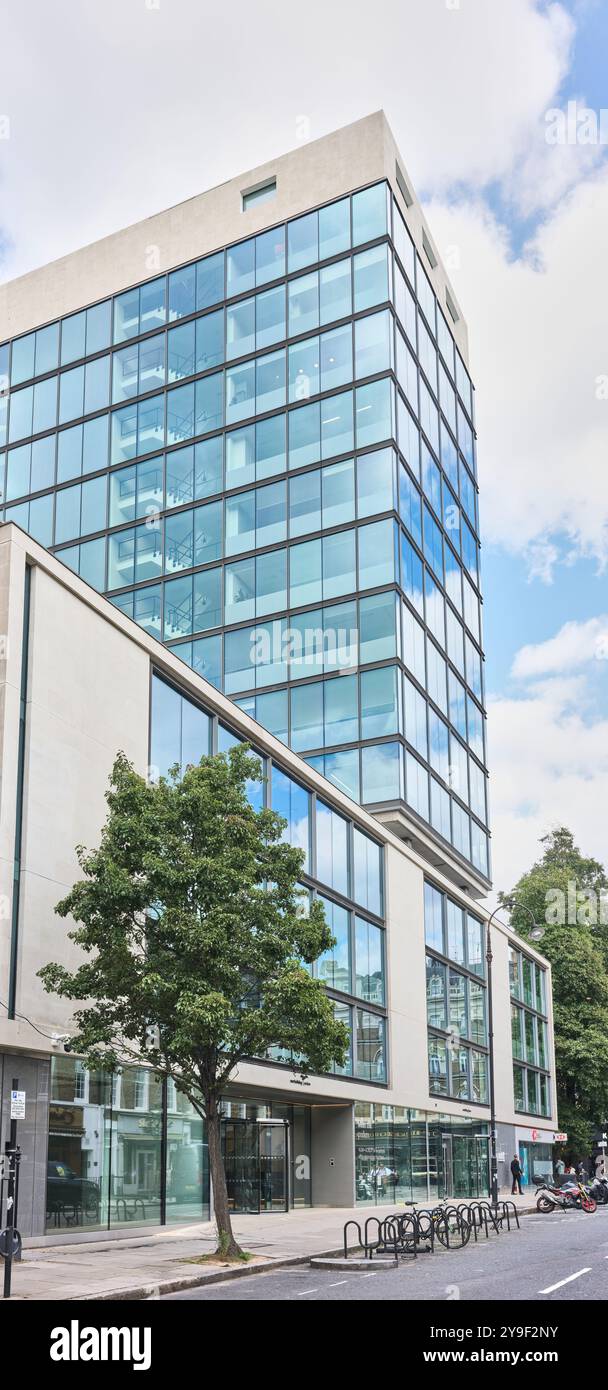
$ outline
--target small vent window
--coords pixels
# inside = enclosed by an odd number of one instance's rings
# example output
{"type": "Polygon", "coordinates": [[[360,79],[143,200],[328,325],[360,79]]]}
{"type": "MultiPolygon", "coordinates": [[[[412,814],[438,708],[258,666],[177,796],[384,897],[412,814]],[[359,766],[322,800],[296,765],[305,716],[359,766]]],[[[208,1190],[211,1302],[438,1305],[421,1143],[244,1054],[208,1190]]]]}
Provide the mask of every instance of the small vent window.
{"type": "Polygon", "coordinates": [[[408,208],[413,205],[413,198],[402,171],[398,163],[396,161],[396,182],[399,189],[408,208]]]}
{"type": "Polygon", "coordinates": [[[438,264],[438,260],[432,246],[426,233],[423,228],[422,235],[423,247],[428,260],[432,268],[436,268],[438,264]]]}
{"type": "Polygon", "coordinates": [[[242,192],[242,211],[246,211],[253,206],[267,201],[274,197],[276,193],[276,178],[250,189],[242,192]]]}
{"type": "Polygon", "coordinates": [[[448,290],[446,288],[446,304],[450,315],[454,323],[459,322],[459,314],[455,304],[448,290]]]}

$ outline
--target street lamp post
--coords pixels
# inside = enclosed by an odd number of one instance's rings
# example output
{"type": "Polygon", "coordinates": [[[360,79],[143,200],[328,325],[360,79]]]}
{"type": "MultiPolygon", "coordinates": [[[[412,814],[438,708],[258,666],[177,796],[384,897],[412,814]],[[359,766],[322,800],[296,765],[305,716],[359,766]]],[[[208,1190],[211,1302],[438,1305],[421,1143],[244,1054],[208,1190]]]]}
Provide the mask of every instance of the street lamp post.
{"type": "MultiPolygon", "coordinates": [[[[486,928],[486,948],[488,1007],[489,1080],[490,1084],[490,1180],[491,1201],[495,1212],[498,1205],[498,1182],[495,1085],[494,1072],[494,1042],[492,976],[492,965],[493,959],[491,933],[492,922],[500,910],[500,905],[493,912],[488,920],[486,928]]],[[[544,933],[537,925],[531,910],[520,903],[518,906],[529,915],[533,924],[532,938],[539,941],[544,933]]],[[[514,898],[505,905],[512,906],[514,898]]]]}

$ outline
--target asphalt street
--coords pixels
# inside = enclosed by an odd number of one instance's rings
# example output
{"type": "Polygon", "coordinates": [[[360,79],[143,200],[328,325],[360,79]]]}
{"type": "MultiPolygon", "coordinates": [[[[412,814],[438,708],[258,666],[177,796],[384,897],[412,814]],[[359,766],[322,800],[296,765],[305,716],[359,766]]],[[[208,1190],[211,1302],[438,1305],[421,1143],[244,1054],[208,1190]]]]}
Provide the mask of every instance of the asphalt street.
{"type": "Polygon", "coordinates": [[[368,1271],[315,1270],[306,1264],[280,1270],[252,1274],[227,1282],[166,1296],[165,1301],[436,1301],[455,1300],[470,1301],[529,1300],[548,1303],[557,1301],[608,1300],[608,1206],[591,1215],[575,1212],[522,1217],[521,1229],[473,1241],[462,1251],[444,1251],[407,1258],[397,1269],[383,1270],[372,1262],[368,1271]]]}

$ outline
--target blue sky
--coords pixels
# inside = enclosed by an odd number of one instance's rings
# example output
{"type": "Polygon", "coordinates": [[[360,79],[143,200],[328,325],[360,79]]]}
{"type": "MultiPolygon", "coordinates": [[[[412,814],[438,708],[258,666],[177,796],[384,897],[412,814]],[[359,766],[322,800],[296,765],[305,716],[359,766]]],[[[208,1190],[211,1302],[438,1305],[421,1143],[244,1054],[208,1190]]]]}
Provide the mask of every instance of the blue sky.
{"type": "Polygon", "coordinates": [[[608,147],[548,144],[546,113],[576,98],[595,109],[608,102],[605,70],[608,34],[607,0],[382,0],[307,0],[305,19],[278,0],[233,0],[228,10],[182,0],[80,0],[76,27],[73,0],[29,0],[29,5],[8,7],[3,26],[5,65],[0,109],[10,120],[9,136],[0,140],[0,281],[19,275],[293,148],[382,107],[386,111],[409,177],[423,200],[436,246],[450,261],[450,276],[470,334],[470,362],[477,389],[493,848],[496,886],[507,888],[537,855],[539,838],[556,823],[568,823],[586,851],[608,860],[603,828],[608,767],[608,487],[608,336],[606,330],[606,249],[608,221],[608,147]]]}

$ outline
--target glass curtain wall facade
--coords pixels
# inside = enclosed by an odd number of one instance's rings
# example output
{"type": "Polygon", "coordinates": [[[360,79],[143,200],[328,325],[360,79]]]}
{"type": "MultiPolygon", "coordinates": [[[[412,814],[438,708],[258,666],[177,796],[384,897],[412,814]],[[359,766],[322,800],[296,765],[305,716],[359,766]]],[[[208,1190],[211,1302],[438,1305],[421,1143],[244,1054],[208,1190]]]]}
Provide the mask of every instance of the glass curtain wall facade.
{"type": "MultiPolygon", "coordinates": [[[[337,943],[312,966],[316,975],[324,981],[338,1016],[347,1026],[350,1036],[349,1056],[339,1075],[387,1085],[387,1030],[383,862],[383,848],[317,794],[311,792],[285,772],[279,763],[260,757],[260,770],[264,781],[250,784],[250,799],[255,806],[269,805],[286,819],[285,839],[305,851],[305,865],[302,880],[302,911],[312,895],[320,897],[337,943]]],[[[150,762],[154,776],[165,774],[171,766],[198,762],[203,755],[227,751],[240,740],[226,725],[156,674],[152,679],[150,762]]],[[[269,1060],[291,1067],[292,1058],[273,1048],[269,1060]]]]}
{"type": "Polygon", "coordinates": [[[539,964],[514,947],[510,952],[509,968],[510,980],[514,1099],[515,1111],[531,1115],[550,1116],[551,1110],[549,1064],[546,972],[539,964]]]}
{"type": "Polygon", "coordinates": [[[0,346],[0,472],[4,518],[14,520],[357,801],[373,806],[402,802],[483,876],[489,873],[477,495],[472,384],[388,184],[382,181],[0,346]]]}
{"type": "Polygon", "coordinates": [[[170,1080],[165,1086],[147,1069],[127,1066],[120,1074],[88,1073],[76,1057],[52,1057],[47,1174],[47,1230],[106,1229],[130,1225],[148,1225],[203,1221],[209,1219],[209,1181],[208,1150],[203,1122],[170,1080]]]}
{"type": "Polygon", "coordinates": [[[393,1206],[405,1202],[423,1202],[448,1196],[463,1197],[483,1196],[488,1190],[488,1125],[464,1118],[378,1104],[356,1103],[355,1112],[356,1201],[367,1204],[374,1203],[393,1206]]]}
{"type": "Polygon", "coordinates": [[[484,926],[482,922],[443,892],[425,882],[425,915],[429,1088],[431,1093],[480,1104],[488,1104],[488,1071],[487,997],[484,926]]]}

